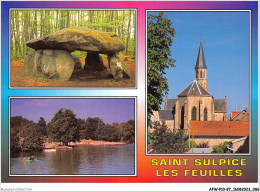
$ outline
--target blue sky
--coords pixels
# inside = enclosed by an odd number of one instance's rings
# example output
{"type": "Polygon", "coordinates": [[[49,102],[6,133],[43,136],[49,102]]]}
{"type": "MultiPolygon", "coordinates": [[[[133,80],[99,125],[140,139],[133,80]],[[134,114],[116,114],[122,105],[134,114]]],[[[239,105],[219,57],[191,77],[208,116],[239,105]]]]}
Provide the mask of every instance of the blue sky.
{"type": "Polygon", "coordinates": [[[78,116],[75,117],[85,119],[89,117],[100,117],[106,123],[110,124],[114,122],[121,123],[135,118],[135,104],[134,99],[122,98],[113,98],[107,99],[103,98],[95,99],[87,99],[89,98],[81,99],[53,99],[55,98],[43,99],[39,98],[35,99],[29,98],[25,99],[21,98],[11,98],[11,116],[21,116],[30,120],[37,122],[40,117],[44,117],[47,123],[53,118],[55,113],[61,108],[70,109],[78,116]]]}
{"type": "Polygon", "coordinates": [[[207,71],[208,91],[217,99],[221,99],[227,96],[228,108],[228,114],[236,109],[240,109],[241,110],[247,107],[249,110],[249,12],[165,12],[166,17],[172,21],[172,26],[175,28],[176,34],[173,40],[173,44],[171,48],[172,54],[172,58],[176,60],[175,64],[175,68],[166,69],[166,76],[168,80],[169,90],[168,98],[177,98],[177,95],[193,81],[195,77],[194,70],[198,53],[201,37],[203,45],[205,59],[207,67],[207,71]]]}

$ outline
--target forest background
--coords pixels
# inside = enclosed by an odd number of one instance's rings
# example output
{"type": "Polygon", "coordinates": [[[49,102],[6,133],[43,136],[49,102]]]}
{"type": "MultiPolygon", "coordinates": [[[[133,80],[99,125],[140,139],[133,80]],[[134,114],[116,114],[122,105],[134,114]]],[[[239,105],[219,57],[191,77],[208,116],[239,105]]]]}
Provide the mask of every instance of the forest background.
{"type": "Polygon", "coordinates": [[[125,52],[126,57],[130,52],[133,56],[135,52],[135,10],[11,10],[11,20],[10,25],[11,29],[10,36],[11,34],[11,39],[10,43],[11,47],[11,59],[18,59],[23,60],[24,57],[27,51],[28,52],[30,48],[26,46],[26,42],[33,39],[45,36],[49,34],[65,28],[72,27],[82,27],[105,32],[115,32],[124,43],[126,47],[125,52]]]}

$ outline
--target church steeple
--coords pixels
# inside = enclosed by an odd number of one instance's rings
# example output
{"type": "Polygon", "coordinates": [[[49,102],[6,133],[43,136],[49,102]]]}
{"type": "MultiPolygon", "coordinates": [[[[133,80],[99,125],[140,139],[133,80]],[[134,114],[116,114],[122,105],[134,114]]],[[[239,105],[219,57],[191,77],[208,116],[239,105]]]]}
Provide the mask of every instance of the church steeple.
{"type": "Polygon", "coordinates": [[[200,42],[199,52],[198,53],[197,60],[196,64],[195,69],[207,69],[207,68],[204,56],[203,48],[202,43],[202,39],[200,42]]]}
{"type": "Polygon", "coordinates": [[[200,42],[200,45],[198,54],[196,63],[195,68],[195,78],[207,91],[207,80],[206,78],[207,68],[204,56],[203,48],[202,43],[202,39],[200,42]]]}

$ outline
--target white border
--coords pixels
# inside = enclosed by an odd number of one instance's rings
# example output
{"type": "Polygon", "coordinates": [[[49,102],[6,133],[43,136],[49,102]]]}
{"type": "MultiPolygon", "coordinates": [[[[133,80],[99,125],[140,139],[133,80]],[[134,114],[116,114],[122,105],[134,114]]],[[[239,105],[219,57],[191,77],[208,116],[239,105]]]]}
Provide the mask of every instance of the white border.
{"type": "Polygon", "coordinates": [[[129,177],[133,177],[137,176],[137,104],[136,99],[137,101],[137,96],[129,96],[122,97],[124,96],[112,97],[101,97],[103,96],[97,97],[71,97],[50,96],[42,97],[39,96],[35,97],[27,96],[29,97],[19,96],[13,96],[15,97],[9,96],[8,101],[9,99],[9,116],[8,120],[9,124],[8,133],[8,145],[9,143],[8,149],[9,153],[8,160],[9,164],[8,169],[8,175],[12,177],[13,176],[17,176],[26,177],[36,176],[40,177],[45,176],[49,177],[53,176],[58,177],[82,177],[86,176],[97,177],[105,177],[109,176],[114,177],[122,177],[120,176],[129,177]],[[126,175],[102,175],[104,174],[96,175],[83,175],[85,174],[77,175],[72,175],[74,174],[68,175],[59,175],[61,174],[53,175],[43,175],[45,174],[34,175],[30,174],[26,175],[27,174],[21,175],[11,175],[10,170],[11,165],[10,160],[11,156],[10,155],[10,126],[11,108],[11,99],[134,99],[135,115],[134,113],[135,121],[135,164],[134,162],[135,169],[134,174],[126,175]]]}
{"type": "Polygon", "coordinates": [[[244,9],[238,10],[188,10],[173,10],[175,9],[169,10],[160,10],[162,9],[156,10],[150,9],[146,9],[146,32],[145,36],[146,40],[145,53],[146,74],[146,83],[145,90],[146,88],[145,107],[145,119],[146,123],[145,144],[145,155],[150,156],[223,156],[221,155],[228,156],[239,156],[243,155],[250,156],[251,154],[251,145],[252,141],[251,136],[251,128],[252,130],[251,123],[251,115],[252,117],[251,110],[251,80],[252,82],[251,75],[251,63],[252,51],[251,53],[252,45],[251,43],[252,39],[252,34],[251,27],[252,29],[251,22],[251,16],[252,18],[251,10],[242,10],[244,9]],[[148,154],[147,137],[148,132],[147,111],[147,60],[147,18],[148,12],[157,12],[155,11],[168,12],[249,12],[249,111],[250,109],[249,118],[249,153],[234,153],[224,154],[226,153],[220,154],[216,153],[212,154],[212,153],[208,154],[204,153],[205,154],[196,153],[190,154],[190,153],[170,154],[148,154]]]}
{"type": "Polygon", "coordinates": [[[128,89],[137,89],[138,77],[138,69],[137,64],[138,52],[138,48],[137,44],[138,40],[138,29],[137,16],[138,18],[137,12],[137,8],[124,8],[126,9],[120,8],[115,9],[109,8],[109,9],[89,8],[84,9],[82,8],[67,8],[69,9],[63,8],[10,8],[9,11],[9,19],[8,23],[9,27],[9,37],[8,35],[9,40],[8,43],[9,43],[8,47],[9,55],[9,63],[8,61],[9,67],[8,66],[9,72],[9,80],[8,85],[9,89],[58,89],[79,89],[83,90],[90,89],[114,89],[118,90],[123,89],[123,90],[128,89]],[[11,11],[14,10],[78,10],[87,11],[96,10],[100,11],[105,10],[111,10],[115,11],[119,10],[120,11],[124,10],[126,11],[130,10],[131,11],[135,11],[135,32],[134,36],[135,44],[135,86],[133,87],[11,87],[11,37],[10,39],[11,33],[11,11]]]}

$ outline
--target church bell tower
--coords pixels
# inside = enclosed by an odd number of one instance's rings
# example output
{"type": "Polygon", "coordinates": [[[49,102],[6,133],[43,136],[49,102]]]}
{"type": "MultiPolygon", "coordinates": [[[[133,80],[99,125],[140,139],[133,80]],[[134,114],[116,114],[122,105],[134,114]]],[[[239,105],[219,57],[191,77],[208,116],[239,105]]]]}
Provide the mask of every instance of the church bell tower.
{"type": "Polygon", "coordinates": [[[200,41],[200,45],[198,54],[197,61],[195,67],[195,78],[207,91],[207,67],[205,61],[204,54],[203,50],[202,41],[200,41]]]}

